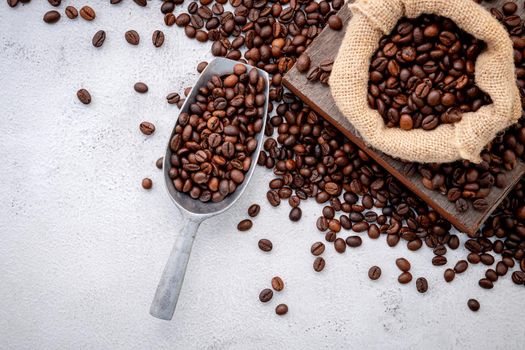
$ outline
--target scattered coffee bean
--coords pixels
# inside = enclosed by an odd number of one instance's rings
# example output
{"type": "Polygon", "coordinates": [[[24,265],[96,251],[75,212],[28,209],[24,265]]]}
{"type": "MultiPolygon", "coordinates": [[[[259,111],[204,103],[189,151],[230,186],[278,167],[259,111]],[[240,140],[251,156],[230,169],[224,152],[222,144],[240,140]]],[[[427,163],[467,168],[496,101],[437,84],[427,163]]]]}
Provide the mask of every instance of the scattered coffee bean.
{"type": "Polygon", "coordinates": [[[425,277],[420,277],[416,279],[416,288],[419,293],[426,293],[428,289],[428,283],[425,277]]]}
{"type": "Polygon", "coordinates": [[[94,10],[89,6],[83,6],[80,10],[80,15],[83,19],[87,21],[91,21],[95,19],[96,18],[96,14],[94,10]]]}
{"type": "Polygon", "coordinates": [[[65,13],[68,18],[71,19],[76,19],[78,16],[78,10],[73,6],[67,6],[65,9],[65,13]]]}
{"type": "Polygon", "coordinates": [[[467,261],[463,260],[461,260],[457,262],[454,268],[454,271],[459,274],[464,272],[467,270],[468,266],[468,265],[467,261]]]}
{"type": "Polygon", "coordinates": [[[273,247],[273,245],[271,241],[267,239],[261,239],[260,241],[259,239],[258,245],[261,250],[267,252],[271,251],[273,247]]]}
{"type": "Polygon", "coordinates": [[[255,217],[259,214],[260,210],[260,206],[257,204],[252,204],[248,209],[248,215],[251,217],[255,217]]]}
{"type": "Polygon", "coordinates": [[[446,282],[451,282],[455,277],[455,271],[452,269],[449,268],[445,270],[444,274],[444,278],[446,282]]]}
{"type": "Polygon", "coordinates": [[[314,260],[313,267],[316,272],[319,272],[323,270],[325,266],[325,261],[322,257],[318,257],[314,260]]]}
{"type": "Polygon", "coordinates": [[[160,30],[155,30],[152,35],[152,42],[154,46],[158,48],[162,46],[164,42],[165,38],[164,33],[160,30]]]}
{"type": "Polygon", "coordinates": [[[285,304],[280,304],[278,305],[277,305],[275,310],[276,314],[281,316],[286,314],[288,311],[288,306],[285,304]]]}
{"type": "Polygon", "coordinates": [[[155,128],[154,124],[150,122],[144,121],[145,122],[141,122],[139,126],[140,131],[145,135],[151,135],[155,132],[155,128]]]}
{"type": "Polygon", "coordinates": [[[397,258],[395,264],[396,262],[396,265],[401,271],[406,272],[410,270],[411,266],[410,262],[404,258],[397,258]]]}
{"type": "Polygon", "coordinates": [[[310,58],[307,53],[303,53],[297,60],[296,64],[298,72],[306,72],[309,70],[311,61],[310,62],[310,58]]]}
{"type": "Polygon", "coordinates": [[[282,291],[284,288],[284,284],[283,280],[280,277],[276,276],[272,278],[271,282],[272,288],[276,291],[282,291]]]}
{"type": "Polygon", "coordinates": [[[301,209],[299,207],[296,207],[292,208],[289,215],[289,219],[292,221],[298,221],[301,219],[302,213],[301,209]]]}
{"type": "Polygon", "coordinates": [[[157,159],[156,163],[155,163],[157,168],[160,169],[164,168],[163,167],[164,157],[161,157],[157,159]]]}
{"type": "Polygon", "coordinates": [[[49,4],[52,6],[56,7],[60,6],[61,2],[61,0],[48,0],[49,4]]]}
{"type": "Polygon", "coordinates": [[[43,17],[43,21],[49,24],[53,24],[59,21],[61,16],[59,12],[54,10],[53,10],[46,12],[43,17]]]}
{"type": "Polygon", "coordinates": [[[204,61],[202,62],[200,62],[197,66],[197,71],[198,73],[202,73],[207,66],[208,64],[208,62],[204,61]]]}
{"type": "Polygon", "coordinates": [[[475,299],[469,299],[467,303],[468,306],[471,311],[476,312],[480,309],[480,303],[475,299]]]}
{"type": "Polygon", "coordinates": [[[521,285],[525,284],[525,272],[521,271],[514,271],[512,274],[512,279],[513,283],[518,284],[516,285],[521,285]]]}
{"type": "Polygon", "coordinates": [[[91,103],[91,96],[89,92],[85,89],[81,89],[77,91],[77,97],[82,103],[86,105],[91,103]]]}
{"type": "Polygon", "coordinates": [[[251,220],[249,219],[244,219],[238,223],[237,228],[240,231],[245,231],[250,230],[253,224],[251,220]]]}
{"type": "Polygon", "coordinates": [[[166,98],[168,103],[171,104],[175,104],[179,102],[180,100],[180,95],[177,93],[169,93],[166,98]]]}
{"type": "Polygon", "coordinates": [[[128,43],[132,45],[138,45],[140,41],[140,37],[138,33],[134,30],[128,30],[125,34],[125,38],[128,43]]]}
{"type": "Polygon", "coordinates": [[[106,34],[104,30],[100,30],[96,32],[92,39],[92,45],[97,48],[102,46],[106,38],[106,34]]]}
{"type": "Polygon", "coordinates": [[[311,247],[311,252],[314,256],[318,256],[322,254],[323,253],[325,249],[325,245],[321,242],[315,242],[311,247]]]}
{"type": "Polygon", "coordinates": [[[398,282],[401,284],[405,284],[409,283],[412,279],[412,276],[410,272],[402,272],[398,277],[398,282]]]}
{"type": "Polygon", "coordinates": [[[147,5],[147,0],[133,0],[136,4],[142,7],[148,6],[147,5]]]}
{"type": "Polygon", "coordinates": [[[341,18],[337,15],[333,15],[329,17],[328,22],[330,29],[338,31],[342,29],[343,25],[341,18]]]}
{"type": "Polygon", "coordinates": [[[479,280],[479,286],[485,289],[492,289],[493,287],[493,282],[490,280],[486,278],[479,280]]]}
{"type": "Polygon", "coordinates": [[[361,246],[362,242],[362,241],[361,237],[357,236],[350,236],[346,238],[346,243],[348,246],[353,248],[361,246]]]}
{"type": "Polygon", "coordinates": [[[152,187],[152,180],[149,178],[144,178],[142,181],[142,187],[147,190],[151,189],[152,187]]]}
{"type": "Polygon", "coordinates": [[[148,92],[149,88],[148,87],[145,83],[141,82],[138,82],[134,84],[134,90],[139,93],[144,93],[148,92]]]}
{"type": "Polygon", "coordinates": [[[273,295],[273,291],[271,289],[267,288],[261,291],[259,295],[259,300],[264,303],[268,302],[272,299],[273,295]]]}
{"type": "Polygon", "coordinates": [[[345,240],[344,240],[341,238],[337,238],[334,242],[334,247],[336,251],[336,252],[340,253],[340,254],[345,252],[346,250],[346,245],[345,240]]]}
{"type": "Polygon", "coordinates": [[[376,280],[380,278],[381,274],[381,269],[377,266],[373,266],[369,269],[368,273],[368,277],[372,280],[376,280]]]}

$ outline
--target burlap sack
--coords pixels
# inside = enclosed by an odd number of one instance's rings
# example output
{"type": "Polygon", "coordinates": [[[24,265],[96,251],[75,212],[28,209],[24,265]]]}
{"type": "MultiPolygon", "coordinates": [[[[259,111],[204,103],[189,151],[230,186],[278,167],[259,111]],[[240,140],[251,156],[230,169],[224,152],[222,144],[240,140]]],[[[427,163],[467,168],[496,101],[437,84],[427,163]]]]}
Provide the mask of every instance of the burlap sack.
{"type": "Polygon", "coordinates": [[[521,114],[521,104],[515,78],[512,43],[505,29],[484,9],[470,0],[359,0],[350,5],[353,15],[333,67],[330,79],[331,91],[338,107],[358,131],[367,143],[389,155],[408,161],[423,162],[451,162],[462,158],[475,162],[480,162],[480,152],[493,139],[497,133],[517,121],[521,114]],[[475,67],[475,83],[490,96],[493,104],[481,107],[477,112],[465,113],[461,121],[454,124],[443,124],[431,131],[420,129],[406,131],[399,128],[387,128],[379,113],[368,106],[367,99],[370,60],[382,36],[391,32],[401,17],[416,18],[422,14],[436,14],[450,18],[463,30],[484,41],[487,45],[487,49],[479,55],[475,67]]]}

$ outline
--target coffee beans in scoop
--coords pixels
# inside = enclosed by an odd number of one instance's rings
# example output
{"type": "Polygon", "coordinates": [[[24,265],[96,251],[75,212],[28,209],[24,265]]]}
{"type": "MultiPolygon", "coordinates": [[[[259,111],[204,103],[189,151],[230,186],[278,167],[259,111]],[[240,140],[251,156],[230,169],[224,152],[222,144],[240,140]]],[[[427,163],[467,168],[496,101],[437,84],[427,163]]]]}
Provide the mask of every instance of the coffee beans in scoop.
{"type": "Polygon", "coordinates": [[[180,114],[170,144],[172,155],[170,159],[170,175],[175,189],[203,202],[219,202],[234,192],[244,181],[246,172],[250,169],[253,159],[253,153],[257,147],[256,135],[263,130],[263,118],[265,99],[265,81],[255,68],[248,71],[246,65],[236,64],[232,73],[221,76],[215,75],[203,86],[198,87],[198,93],[190,105],[188,111],[180,114]]]}
{"type": "Polygon", "coordinates": [[[398,127],[405,130],[418,129],[431,130],[442,124],[456,123],[461,119],[462,113],[477,111],[480,107],[491,103],[490,97],[476,86],[474,80],[476,58],[485,47],[484,43],[463,31],[450,19],[434,15],[423,15],[415,19],[404,18],[400,20],[390,35],[384,37],[380,40],[379,47],[371,59],[369,78],[368,102],[370,107],[377,110],[384,120],[387,127],[398,127]]]}

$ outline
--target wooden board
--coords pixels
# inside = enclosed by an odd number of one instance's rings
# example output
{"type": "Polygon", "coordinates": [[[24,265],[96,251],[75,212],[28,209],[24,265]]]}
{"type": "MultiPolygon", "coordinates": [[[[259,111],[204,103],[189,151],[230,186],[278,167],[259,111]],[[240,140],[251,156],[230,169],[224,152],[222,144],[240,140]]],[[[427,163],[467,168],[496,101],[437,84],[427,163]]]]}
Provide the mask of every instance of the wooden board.
{"type": "MultiPolygon", "coordinates": [[[[464,213],[457,212],[454,203],[449,202],[445,196],[424,187],[421,181],[421,177],[418,173],[408,177],[403,173],[404,162],[395,159],[376,150],[367,147],[355,129],[341,113],[337,107],[328,86],[317,82],[308,82],[306,74],[299,73],[295,66],[283,78],[284,85],[317,112],[336,127],[347,137],[400,181],[408,188],[454,225],[457,229],[470,235],[474,235],[489,216],[519,180],[525,171],[525,165],[520,162],[514,170],[506,173],[508,184],[507,188],[501,189],[494,186],[486,199],[489,203],[488,210],[481,212],[471,209],[464,213]]],[[[342,31],[334,31],[326,27],[305,52],[310,56],[313,67],[324,59],[335,59],[337,53],[345,32],[345,28],[351,17],[351,13],[346,5],[338,12],[346,26],[342,31]]],[[[489,2],[487,6],[497,7],[505,1],[500,0],[489,2]]],[[[524,12],[523,0],[519,0],[520,15],[524,12]]]]}

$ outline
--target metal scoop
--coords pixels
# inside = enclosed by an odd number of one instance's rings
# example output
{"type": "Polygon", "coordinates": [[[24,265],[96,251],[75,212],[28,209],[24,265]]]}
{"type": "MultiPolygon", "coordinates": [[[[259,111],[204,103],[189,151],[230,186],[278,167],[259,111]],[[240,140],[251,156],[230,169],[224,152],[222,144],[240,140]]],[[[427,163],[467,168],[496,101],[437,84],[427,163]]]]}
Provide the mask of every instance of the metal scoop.
{"type": "MultiPolygon", "coordinates": [[[[252,156],[252,162],[243,182],[237,188],[235,192],[226,197],[223,201],[215,203],[211,202],[204,203],[197,199],[191,198],[188,194],[179,192],[175,189],[168,173],[170,168],[170,158],[172,154],[169,143],[165,154],[163,170],[166,187],[171,198],[182,214],[183,220],[183,226],[180,233],[177,237],[157,288],[149,313],[154,317],[166,320],[171,320],[177,303],[194,240],[199,226],[204,220],[228,210],[244,192],[253,174],[264,137],[264,127],[267,117],[269,93],[269,78],[267,73],[262,70],[258,69],[259,75],[265,79],[265,101],[263,119],[263,129],[257,136],[257,147],[252,156]]],[[[214,75],[232,74],[234,65],[240,62],[222,58],[216,58],[204,69],[179,112],[189,112],[190,105],[198,93],[198,88],[206,84],[214,75]]],[[[254,67],[246,65],[248,71],[254,67]]],[[[170,139],[176,131],[175,126],[170,139]]]]}

